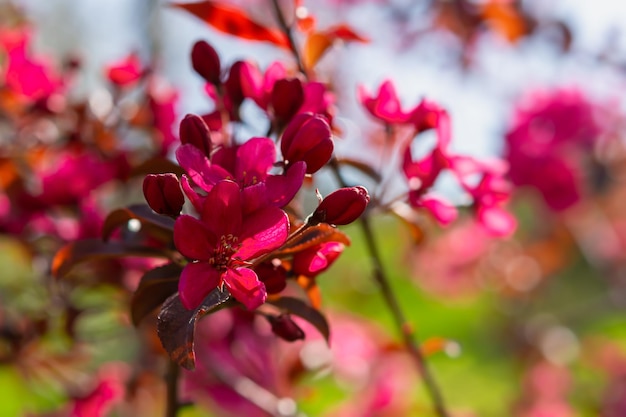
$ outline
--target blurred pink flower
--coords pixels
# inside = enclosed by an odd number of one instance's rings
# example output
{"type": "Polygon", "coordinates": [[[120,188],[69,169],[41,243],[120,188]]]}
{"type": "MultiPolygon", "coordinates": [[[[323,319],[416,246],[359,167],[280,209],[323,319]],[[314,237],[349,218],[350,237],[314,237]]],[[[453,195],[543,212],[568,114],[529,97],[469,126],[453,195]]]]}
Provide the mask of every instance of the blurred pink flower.
{"type": "Polygon", "coordinates": [[[523,98],[517,106],[511,126],[506,134],[506,147],[505,156],[510,164],[510,177],[515,185],[535,188],[542,196],[549,208],[559,211],[569,208],[580,200],[583,189],[582,179],[584,167],[584,160],[606,130],[599,122],[598,118],[605,110],[579,90],[572,88],[532,92],[523,98]]]}
{"type": "Polygon", "coordinates": [[[50,65],[42,59],[38,57],[33,57],[29,52],[31,35],[28,29],[21,28],[12,30],[4,29],[0,31],[0,45],[7,54],[7,62],[4,71],[4,82],[7,87],[14,92],[32,101],[46,98],[61,88],[63,83],[60,78],[54,71],[50,65]]]}

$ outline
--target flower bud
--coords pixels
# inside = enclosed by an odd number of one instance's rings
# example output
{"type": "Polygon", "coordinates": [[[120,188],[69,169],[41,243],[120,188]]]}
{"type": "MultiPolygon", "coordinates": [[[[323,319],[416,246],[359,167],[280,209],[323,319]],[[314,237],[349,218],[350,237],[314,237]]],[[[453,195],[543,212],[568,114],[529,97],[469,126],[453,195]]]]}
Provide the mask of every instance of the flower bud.
{"type": "Polygon", "coordinates": [[[346,247],[342,242],[325,242],[294,254],[292,264],[292,272],[296,275],[304,275],[311,278],[315,277],[328,269],[341,254],[346,247]]]}
{"type": "Polygon", "coordinates": [[[345,225],[352,222],[361,216],[370,200],[369,194],[365,188],[361,186],[349,187],[339,189],[333,192],[323,199],[313,214],[307,220],[307,224],[312,225],[318,224],[322,222],[337,225],[345,225]]]}
{"type": "Polygon", "coordinates": [[[266,316],[271,325],[272,332],[281,338],[287,341],[291,342],[304,339],[305,335],[304,331],[291,319],[290,315],[286,314],[282,314],[278,316],[266,316]]]}
{"type": "Polygon", "coordinates": [[[281,127],[290,121],[298,111],[304,102],[304,90],[301,81],[295,78],[293,79],[280,79],[275,82],[271,94],[271,104],[276,122],[281,127]]]}
{"type": "Polygon", "coordinates": [[[260,281],[264,283],[268,294],[275,294],[279,293],[286,288],[287,282],[287,272],[281,264],[276,265],[272,262],[264,262],[254,268],[260,281]]]}
{"type": "Polygon", "coordinates": [[[145,177],[143,184],[143,190],[145,198],[151,208],[157,213],[175,217],[179,215],[182,209],[184,202],[184,196],[181,190],[178,179],[175,174],[171,173],[165,174],[150,174],[145,177]]]}
{"type": "Polygon", "coordinates": [[[281,143],[281,151],[284,158],[290,165],[298,161],[304,161],[307,165],[307,174],[311,174],[317,171],[327,163],[331,156],[334,148],[330,126],[322,116],[309,113],[304,113],[298,115],[292,119],[282,136],[281,143]]]}
{"type": "Polygon", "coordinates": [[[200,40],[195,43],[192,49],[191,57],[192,59],[192,65],[195,71],[207,81],[214,85],[220,84],[220,60],[218,55],[214,48],[204,40],[200,40]]]}
{"type": "Polygon", "coordinates": [[[210,157],[211,151],[211,146],[210,131],[206,123],[200,116],[189,114],[181,121],[179,129],[180,140],[182,144],[191,144],[202,151],[207,157],[210,157]]]}

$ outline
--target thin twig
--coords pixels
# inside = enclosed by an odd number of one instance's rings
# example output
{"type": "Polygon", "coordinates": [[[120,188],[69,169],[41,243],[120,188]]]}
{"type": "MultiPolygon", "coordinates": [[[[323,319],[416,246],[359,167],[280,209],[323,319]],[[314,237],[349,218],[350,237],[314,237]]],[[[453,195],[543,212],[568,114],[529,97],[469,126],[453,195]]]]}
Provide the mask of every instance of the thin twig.
{"type": "MultiPolygon", "coordinates": [[[[408,323],[390,284],[383,265],[370,222],[369,214],[366,212],[360,217],[359,222],[365,238],[368,252],[372,261],[373,273],[374,278],[380,287],[384,300],[391,312],[396,325],[402,335],[403,341],[409,353],[416,363],[417,370],[423,381],[436,413],[437,417],[449,417],[441,392],[433,376],[421,351],[414,331],[408,323]]],[[[271,0],[276,17],[281,28],[288,38],[291,50],[300,70],[304,76],[308,77],[292,36],[291,28],[286,22],[277,0],[271,0]]],[[[336,159],[332,158],[329,165],[342,188],[348,186],[342,175],[336,159]]]]}
{"type": "MultiPolygon", "coordinates": [[[[385,302],[392,314],[394,321],[402,336],[404,344],[416,364],[418,372],[421,376],[436,413],[438,417],[448,417],[449,415],[445,406],[444,400],[440,390],[428,366],[425,358],[418,344],[415,332],[407,321],[396,296],[392,289],[385,271],[380,253],[371,225],[369,213],[365,212],[358,221],[365,238],[367,250],[370,256],[372,262],[373,272],[373,276],[380,288],[385,302]]],[[[334,158],[329,165],[341,187],[347,187],[348,185],[344,179],[334,158]]]]}
{"type": "Polygon", "coordinates": [[[176,417],[179,409],[181,405],[178,400],[178,380],[180,368],[174,361],[168,360],[168,368],[165,376],[166,388],[166,412],[165,417],[176,417]]]}
{"type": "Polygon", "coordinates": [[[302,60],[293,36],[292,30],[291,26],[287,23],[284,15],[277,0],[271,0],[271,2],[275,16],[281,29],[286,36],[288,40],[291,51],[297,63],[299,71],[306,77],[307,73],[302,60]]]}

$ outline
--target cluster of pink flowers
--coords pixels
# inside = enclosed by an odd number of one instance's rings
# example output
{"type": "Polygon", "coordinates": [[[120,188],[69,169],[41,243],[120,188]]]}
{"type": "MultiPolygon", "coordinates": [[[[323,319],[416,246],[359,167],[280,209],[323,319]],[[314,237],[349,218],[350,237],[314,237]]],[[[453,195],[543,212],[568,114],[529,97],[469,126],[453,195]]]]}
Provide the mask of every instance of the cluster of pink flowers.
{"type": "Polygon", "coordinates": [[[431,152],[420,158],[414,156],[410,141],[404,144],[402,169],[409,188],[408,201],[412,207],[427,209],[441,225],[448,225],[457,218],[457,209],[444,199],[435,194],[432,189],[441,173],[448,170],[453,174],[462,188],[473,200],[471,207],[475,210],[478,221],[495,236],[506,236],[513,233],[517,224],[515,218],[503,208],[511,194],[510,185],[504,176],[506,172],[506,165],[499,161],[483,162],[467,156],[454,154],[450,149],[451,139],[450,118],[448,112],[432,101],[423,100],[408,112],[402,109],[394,87],[391,81],[384,81],[375,97],[370,96],[362,86],[359,91],[360,99],[364,106],[373,117],[389,126],[394,125],[410,125],[415,135],[431,129],[436,129],[436,143],[431,152]]]}
{"type": "Polygon", "coordinates": [[[510,178],[516,186],[527,186],[538,191],[549,208],[555,211],[561,211],[573,206],[589,191],[585,179],[585,174],[592,165],[593,151],[601,143],[603,135],[611,130],[607,123],[602,124],[603,116],[607,114],[607,108],[592,101],[579,90],[571,88],[548,91],[533,91],[521,100],[516,110],[510,127],[506,135],[506,147],[505,156],[510,165],[510,178]]]}

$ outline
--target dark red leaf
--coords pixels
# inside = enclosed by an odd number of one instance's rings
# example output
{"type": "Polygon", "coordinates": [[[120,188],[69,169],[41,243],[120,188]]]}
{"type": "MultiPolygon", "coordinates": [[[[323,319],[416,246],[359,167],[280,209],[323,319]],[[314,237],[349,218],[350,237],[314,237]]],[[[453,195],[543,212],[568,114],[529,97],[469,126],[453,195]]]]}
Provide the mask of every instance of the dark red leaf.
{"type": "Polygon", "coordinates": [[[185,173],[181,167],[172,161],[164,157],[157,156],[147,160],[132,169],[130,175],[132,177],[137,176],[141,176],[149,174],[174,173],[180,176],[185,173]]]}
{"type": "Polygon", "coordinates": [[[243,39],[259,41],[267,41],[286,49],[289,49],[289,42],[287,38],[283,33],[276,29],[266,27],[256,22],[246,15],[244,11],[232,6],[223,4],[213,1],[203,1],[195,3],[174,3],[173,6],[180,8],[194,15],[217,30],[243,39]]]}
{"type": "Polygon", "coordinates": [[[55,255],[52,262],[52,274],[57,277],[62,277],[68,274],[74,266],[87,260],[106,259],[133,256],[142,257],[163,258],[167,257],[163,251],[155,248],[122,242],[105,242],[99,239],[87,239],[69,243],[60,249],[55,255]]]}
{"type": "Polygon", "coordinates": [[[369,39],[365,38],[355,32],[349,25],[345,24],[339,24],[341,25],[334,26],[322,32],[330,38],[334,40],[339,39],[346,41],[352,41],[364,43],[368,43],[369,39]]]}
{"type": "Polygon", "coordinates": [[[322,243],[329,242],[339,242],[349,246],[350,242],[348,236],[336,228],[324,223],[322,223],[308,227],[296,237],[289,240],[290,241],[274,253],[275,257],[281,257],[293,254],[307,249],[322,243]]]}
{"type": "Polygon", "coordinates": [[[230,299],[230,293],[226,290],[222,291],[215,289],[206,297],[199,307],[193,310],[187,310],[182,304],[178,294],[175,294],[166,299],[157,318],[157,332],[163,346],[170,356],[171,360],[186,369],[191,370],[195,369],[194,337],[197,320],[210,313],[215,312],[227,306],[230,299]]]}
{"type": "Polygon", "coordinates": [[[297,298],[289,297],[282,297],[275,300],[268,300],[268,302],[282,310],[297,316],[307,321],[311,324],[323,335],[327,342],[329,341],[330,333],[330,329],[327,321],[324,315],[316,309],[307,304],[303,301],[297,298]]]}
{"type": "Polygon", "coordinates": [[[169,297],[178,291],[178,280],[183,267],[174,263],[168,263],[168,264],[155,268],[146,272],[142,277],[138,287],[134,293],[131,302],[131,317],[134,325],[138,325],[141,320],[152,311],[159,306],[169,297]]]}
{"type": "Polygon", "coordinates": [[[102,237],[105,241],[110,237],[114,230],[123,225],[127,224],[129,220],[135,219],[140,221],[143,229],[151,236],[167,242],[172,239],[174,220],[170,217],[157,214],[147,205],[143,204],[139,204],[115,210],[108,215],[104,223],[102,231],[102,237]]]}

